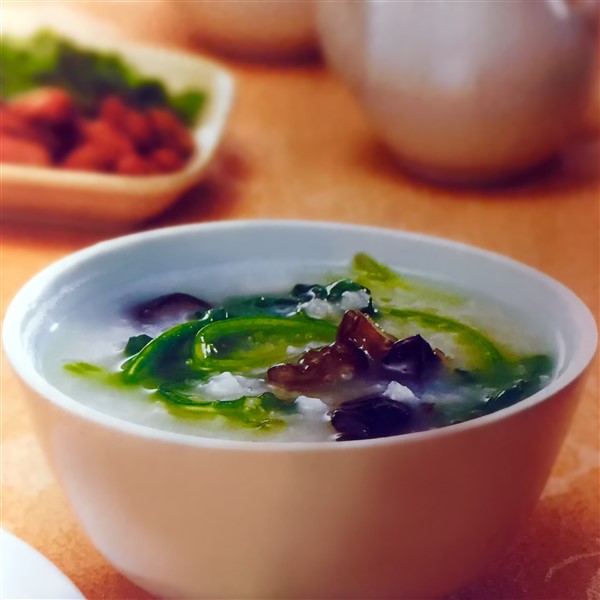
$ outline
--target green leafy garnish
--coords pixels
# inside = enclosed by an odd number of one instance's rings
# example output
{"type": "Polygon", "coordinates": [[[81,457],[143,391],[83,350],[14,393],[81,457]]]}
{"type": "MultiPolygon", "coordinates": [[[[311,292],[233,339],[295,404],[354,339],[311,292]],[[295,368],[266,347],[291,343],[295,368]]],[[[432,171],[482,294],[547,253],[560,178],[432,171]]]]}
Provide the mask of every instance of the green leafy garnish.
{"type": "Polygon", "coordinates": [[[303,347],[310,343],[329,344],[336,336],[336,326],[326,321],[313,319],[300,315],[295,315],[290,317],[272,317],[268,316],[238,317],[210,324],[198,331],[194,345],[193,366],[201,371],[218,372],[230,371],[238,374],[255,369],[265,369],[276,363],[284,361],[288,356],[287,350],[288,346],[303,347]]]}
{"type": "Polygon", "coordinates": [[[282,401],[269,391],[259,396],[245,396],[238,399],[226,401],[207,401],[191,392],[164,385],[158,389],[157,396],[165,400],[167,408],[174,415],[187,418],[201,419],[212,418],[219,416],[226,418],[230,425],[270,432],[280,431],[286,427],[286,423],[282,416],[296,412],[296,408],[293,403],[282,401]]]}
{"type": "Polygon", "coordinates": [[[103,369],[95,365],[85,362],[78,362],[66,363],[64,366],[65,370],[77,375],[82,375],[87,376],[99,375],[103,373],[103,369]]]}
{"type": "Polygon", "coordinates": [[[206,312],[202,318],[177,325],[167,330],[144,346],[141,350],[122,365],[123,377],[125,381],[139,383],[151,388],[165,381],[180,381],[195,376],[195,372],[191,365],[191,357],[195,337],[198,331],[211,322],[227,318],[227,312],[221,309],[214,309],[206,312]]]}
{"type": "Polygon", "coordinates": [[[364,280],[366,285],[370,285],[374,282],[380,282],[395,289],[408,290],[412,290],[413,286],[401,277],[397,273],[387,266],[377,261],[372,257],[365,253],[359,253],[355,255],[353,262],[353,268],[358,276],[358,281],[364,280]]]}
{"type": "Polygon", "coordinates": [[[460,305],[464,303],[464,299],[457,295],[437,288],[431,285],[426,285],[414,278],[403,277],[386,265],[377,261],[372,257],[364,253],[357,253],[354,258],[352,265],[356,282],[369,289],[376,304],[394,307],[410,305],[417,305],[428,310],[442,311],[446,308],[460,305]]]}
{"type": "Polygon", "coordinates": [[[122,378],[120,372],[112,372],[100,366],[80,361],[78,362],[70,362],[63,365],[64,369],[70,373],[77,376],[83,377],[89,380],[93,380],[104,385],[117,388],[124,388],[129,386],[122,378]]]}

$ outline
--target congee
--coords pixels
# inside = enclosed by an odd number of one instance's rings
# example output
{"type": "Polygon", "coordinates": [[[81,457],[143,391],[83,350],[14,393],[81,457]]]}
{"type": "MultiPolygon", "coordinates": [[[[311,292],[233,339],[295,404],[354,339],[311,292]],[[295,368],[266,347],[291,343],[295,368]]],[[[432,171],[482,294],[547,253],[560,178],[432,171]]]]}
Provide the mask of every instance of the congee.
{"type": "Polygon", "coordinates": [[[152,293],[139,282],[130,289],[106,291],[106,296],[82,306],[56,327],[44,351],[46,375],[59,389],[93,408],[142,425],[198,436],[261,441],[351,441],[393,436],[450,426],[504,409],[534,394],[552,379],[556,366],[556,352],[542,331],[493,300],[457,290],[413,274],[401,274],[363,253],[356,255],[350,266],[290,266],[280,269],[280,285],[271,285],[275,268],[218,277],[186,276],[152,293]],[[226,291],[221,281],[235,282],[226,291]]]}

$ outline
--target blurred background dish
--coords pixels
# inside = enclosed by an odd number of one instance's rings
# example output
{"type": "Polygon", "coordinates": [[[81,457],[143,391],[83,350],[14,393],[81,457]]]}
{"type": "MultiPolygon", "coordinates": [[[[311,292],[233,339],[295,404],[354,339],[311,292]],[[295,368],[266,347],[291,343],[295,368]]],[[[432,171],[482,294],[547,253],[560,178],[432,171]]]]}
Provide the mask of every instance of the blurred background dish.
{"type": "Polygon", "coordinates": [[[417,1],[387,2],[341,0],[317,3],[317,17],[322,47],[332,67],[350,84],[377,134],[409,169],[438,180],[476,183],[500,180],[530,168],[552,157],[579,131],[594,90],[597,56],[595,25],[597,14],[597,0],[576,3],[559,0],[466,3],[417,1]]]}
{"type": "Polygon", "coordinates": [[[152,35],[166,43],[209,50],[239,58],[262,61],[287,60],[311,54],[320,45],[330,65],[351,88],[377,136],[389,147],[407,171],[440,183],[479,185],[501,182],[530,171],[562,152],[571,141],[598,130],[597,46],[598,0],[554,0],[468,3],[409,0],[400,3],[369,0],[304,1],[300,0],[208,0],[177,3],[164,1],[133,5],[121,4],[117,12],[110,3],[79,3],[78,8],[133,36],[152,35]]]}
{"type": "Polygon", "coordinates": [[[204,58],[158,49],[104,41],[83,44],[47,31],[25,40],[23,27],[15,27],[2,41],[3,90],[2,121],[3,210],[6,217],[72,222],[82,225],[128,224],[144,220],[163,210],[185,190],[200,180],[220,141],[229,113],[233,96],[233,79],[225,69],[204,58]]]}
{"type": "Polygon", "coordinates": [[[3,163],[50,167],[71,170],[142,176],[173,172],[183,169],[195,150],[191,129],[198,120],[209,97],[207,90],[190,86],[175,94],[159,79],[145,76],[115,52],[96,51],[79,46],[49,30],[43,30],[28,38],[5,36],[1,43],[2,101],[0,108],[0,133],[1,137],[0,158],[3,163]]]}
{"type": "Polygon", "coordinates": [[[315,52],[318,47],[314,21],[314,2],[307,0],[211,0],[176,2],[161,0],[140,7],[138,3],[129,7],[124,2],[116,12],[112,3],[80,3],[77,8],[111,23],[133,35],[148,34],[148,29],[155,30],[160,37],[173,43],[199,45],[223,54],[251,60],[276,61],[300,58],[315,52]],[[128,14],[135,15],[135,18],[122,18],[128,14]]]}
{"type": "Polygon", "coordinates": [[[291,58],[307,54],[316,49],[316,37],[313,12],[314,2],[302,0],[248,0],[232,2],[224,0],[178,3],[175,8],[188,25],[192,36],[208,46],[225,53],[249,58],[278,59],[291,58]]]}

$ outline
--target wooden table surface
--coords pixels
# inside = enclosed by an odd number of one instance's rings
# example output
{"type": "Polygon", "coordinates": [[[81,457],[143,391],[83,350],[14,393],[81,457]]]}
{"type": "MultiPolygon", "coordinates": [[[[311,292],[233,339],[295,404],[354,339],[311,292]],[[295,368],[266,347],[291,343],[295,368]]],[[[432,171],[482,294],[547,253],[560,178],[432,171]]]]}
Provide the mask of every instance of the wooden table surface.
{"type": "MultiPolygon", "coordinates": [[[[599,144],[593,135],[572,145],[561,159],[542,172],[514,184],[494,189],[451,189],[432,186],[406,176],[377,142],[346,89],[317,62],[303,65],[271,67],[230,63],[238,82],[238,98],[226,138],[205,182],[185,196],[163,215],[136,229],[147,229],[183,223],[228,219],[279,218],[321,220],[376,225],[438,235],[500,252],[539,268],[572,288],[598,316],[599,274],[599,144]]],[[[451,597],[455,600],[600,600],[600,547],[598,371],[597,361],[563,450],[537,508],[515,544],[484,579],[451,597]]],[[[140,600],[151,597],[116,572],[91,545],[74,517],[60,488],[55,482],[37,444],[18,383],[3,357],[2,368],[2,526],[31,543],[67,574],[89,599],[140,600]]],[[[93,243],[123,232],[66,229],[56,225],[12,224],[6,221],[2,227],[1,290],[2,313],[18,289],[35,273],[53,261],[93,243]]],[[[148,29],[144,35],[166,45],[174,40],[148,29]]],[[[67,20],[72,17],[54,7],[51,17],[67,20]]]]}

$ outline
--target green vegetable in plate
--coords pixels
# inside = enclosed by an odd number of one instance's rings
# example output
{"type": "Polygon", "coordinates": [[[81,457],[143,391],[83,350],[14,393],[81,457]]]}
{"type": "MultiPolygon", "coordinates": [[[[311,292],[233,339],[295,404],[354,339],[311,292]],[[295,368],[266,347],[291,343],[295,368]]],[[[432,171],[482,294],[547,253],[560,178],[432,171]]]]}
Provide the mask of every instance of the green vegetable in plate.
{"type": "Polygon", "coordinates": [[[77,107],[86,115],[95,115],[103,98],[112,95],[118,96],[130,106],[139,109],[166,108],[174,112],[185,125],[192,126],[206,102],[206,94],[203,90],[190,89],[177,93],[172,92],[159,80],[145,76],[125,61],[118,53],[104,52],[82,48],[50,31],[45,30],[37,33],[29,39],[20,39],[10,36],[3,36],[0,46],[0,91],[2,100],[7,100],[17,95],[37,88],[50,86],[64,89],[71,95],[77,107]]]}

